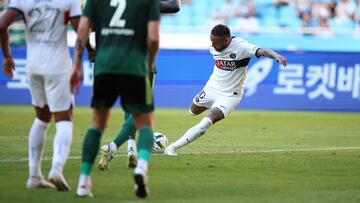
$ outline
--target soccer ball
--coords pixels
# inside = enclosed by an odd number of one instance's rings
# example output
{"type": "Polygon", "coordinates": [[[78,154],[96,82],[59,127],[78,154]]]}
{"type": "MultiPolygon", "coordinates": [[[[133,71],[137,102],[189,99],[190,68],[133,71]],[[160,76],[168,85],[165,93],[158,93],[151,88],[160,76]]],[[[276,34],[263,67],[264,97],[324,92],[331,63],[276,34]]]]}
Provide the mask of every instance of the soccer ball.
{"type": "Polygon", "coordinates": [[[168,145],[168,140],[166,136],[162,133],[158,132],[154,132],[153,135],[154,142],[153,147],[152,149],[153,153],[163,153],[165,149],[168,145]]]}

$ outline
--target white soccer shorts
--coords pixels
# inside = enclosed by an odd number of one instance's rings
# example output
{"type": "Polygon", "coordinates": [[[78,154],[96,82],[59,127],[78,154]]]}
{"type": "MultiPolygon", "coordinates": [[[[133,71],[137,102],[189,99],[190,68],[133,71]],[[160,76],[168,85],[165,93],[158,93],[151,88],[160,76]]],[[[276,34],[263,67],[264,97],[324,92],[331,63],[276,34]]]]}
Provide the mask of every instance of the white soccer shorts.
{"type": "Polygon", "coordinates": [[[242,98],[242,94],[240,95],[228,96],[220,95],[208,89],[204,89],[201,91],[194,97],[193,102],[195,104],[198,106],[209,108],[216,107],[220,109],[223,113],[225,117],[229,116],[230,113],[237,108],[238,104],[239,105],[242,98]]]}
{"type": "Polygon", "coordinates": [[[74,105],[74,97],[70,90],[70,83],[69,81],[70,77],[70,73],[66,73],[64,74],[45,75],[29,74],[28,76],[28,80],[32,101],[32,105],[38,107],[42,108],[46,105],[48,105],[50,110],[52,113],[65,111],[69,109],[71,105],[74,105]]]}

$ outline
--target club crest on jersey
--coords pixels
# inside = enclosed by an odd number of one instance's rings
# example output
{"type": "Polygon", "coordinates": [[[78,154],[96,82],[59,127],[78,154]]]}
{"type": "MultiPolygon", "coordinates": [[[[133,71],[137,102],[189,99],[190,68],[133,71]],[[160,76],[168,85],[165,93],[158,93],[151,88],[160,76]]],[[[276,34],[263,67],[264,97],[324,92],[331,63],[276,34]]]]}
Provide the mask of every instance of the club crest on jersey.
{"type": "Polygon", "coordinates": [[[232,59],[235,59],[236,58],[236,54],[234,53],[232,53],[228,56],[232,59]]]}

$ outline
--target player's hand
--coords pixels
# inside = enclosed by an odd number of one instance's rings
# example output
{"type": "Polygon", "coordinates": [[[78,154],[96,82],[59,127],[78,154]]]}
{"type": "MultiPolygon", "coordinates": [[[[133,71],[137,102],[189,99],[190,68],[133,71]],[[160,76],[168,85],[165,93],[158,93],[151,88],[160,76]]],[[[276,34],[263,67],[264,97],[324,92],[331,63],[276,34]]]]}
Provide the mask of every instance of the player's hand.
{"type": "Polygon", "coordinates": [[[70,89],[72,93],[77,95],[79,92],[79,88],[80,90],[81,83],[83,79],[82,69],[80,68],[74,67],[77,65],[74,65],[73,71],[72,71],[70,79],[70,89]]]}
{"type": "Polygon", "coordinates": [[[3,61],[3,71],[8,77],[13,78],[14,74],[13,75],[13,70],[15,70],[15,65],[14,61],[12,57],[8,57],[10,58],[4,58],[3,61]]]}
{"type": "Polygon", "coordinates": [[[279,63],[283,63],[282,64],[285,68],[287,65],[287,61],[285,57],[280,55],[274,59],[279,63]]]}

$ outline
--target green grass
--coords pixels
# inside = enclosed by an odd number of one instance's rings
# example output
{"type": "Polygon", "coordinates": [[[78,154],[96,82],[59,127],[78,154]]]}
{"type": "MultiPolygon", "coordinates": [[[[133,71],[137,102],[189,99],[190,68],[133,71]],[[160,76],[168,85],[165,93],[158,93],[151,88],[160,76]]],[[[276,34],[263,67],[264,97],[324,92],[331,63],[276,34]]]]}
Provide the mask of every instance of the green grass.
{"type": "MultiPolygon", "coordinates": [[[[117,156],[111,163],[109,171],[103,172],[93,168],[94,199],[80,199],[75,197],[75,190],[78,178],[80,161],[77,157],[81,155],[81,146],[84,134],[90,122],[91,110],[85,107],[77,108],[75,114],[75,125],[72,151],[64,172],[73,191],[64,193],[53,190],[26,190],[25,185],[28,171],[27,166],[27,146],[28,132],[33,120],[33,109],[28,106],[0,106],[0,202],[153,202],[173,203],[184,202],[285,202],[360,202],[360,114],[344,113],[294,112],[262,111],[237,111],[232,113],[229,118],[213,126],[205,135],[195,142],[179,150],[180,155],[176,157],[160,156],[153,156],[150,165],[149,178],[150,196],[145,201],[137,199],[133,193],[132,171],[126,167],[125,146],[121,147],[117,156]]],[[[178,138],[190,127],[200,120],[201,116],[193,117],[188,115],[186,109],[159,109],[156,113],[156,130],[165,133],[171,142],[178,138]]],[[[122,124],[123,114],[119,109],[115,109],[107,130],[103,136],[102,143],[110,142],[122,124]]],[[[55,131],[52,125],[47,136],[43,164],[43,172],[46,176],[51,164],[52,144],[53,135],[55,131]]]]}

